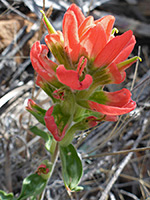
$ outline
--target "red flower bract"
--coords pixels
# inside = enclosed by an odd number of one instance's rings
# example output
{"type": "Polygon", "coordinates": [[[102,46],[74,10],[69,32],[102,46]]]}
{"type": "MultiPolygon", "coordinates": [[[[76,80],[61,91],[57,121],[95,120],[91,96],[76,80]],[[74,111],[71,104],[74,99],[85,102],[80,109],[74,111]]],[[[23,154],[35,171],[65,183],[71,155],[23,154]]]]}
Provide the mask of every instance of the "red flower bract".
{"type": "Polygon", "coordinates": [[[30,56],[32,64],[32,65],[39,76],[40,76],[48,82],[55,86],[57,86],[58,82],[56,77],[55,76],[55,72],[57,65],[57,64],[53,62],[47,57],[48,49],[46,45],[41,45],[39,41],[38,41],[36,42],[35,42],[31,49],[30,56]]]}
{"type": "MultiPolygon", "coordinates": [[[[112,33],[112,29],[114,24],[115,19],[113,16],[109,15],[95,21],[92,16],[85,18],[80,9],[74,4],[72,4],[67,11],[64,16],[63,23],[63,33],[59,31],[55,31],[45,37],[46,44],[52,52],[59,63],[58,66],[47,58],[47,47],[44,45],[40,45],[38,41],[34,44],[31,50],[31,58],[32,64],[37,73],[47,81],[49,81],[52,85],[57,86],[56,72],[57,73],[57,77],[60,82],[74,90],[81,90],[88,89],[94,80],[93,80],[91,76],[94,70],[95,72],[105,66],[105,75],[108,77],[104,79],[106,80],[98,81],[100,85],[114,83],[118,84],[125,80],[125,74],[124,70],[131,65],[129,64],[125,66],[119,67],[120,63],[127,59],[133,48],[135,44],[135,39],[131,30],[130,30],[123,34],[115,37],[112,33]],[[82,74],[79,75],[77,68],[80,62],[81,58],[87,59],[87,64],[82,70],[82,74]]],[[[133,64],[138,58],[138,57],[130,63],[133,64]]],[[[101,80],[101,73],[99,78],[101,80]]]]}
{"type": "Polygon", "coordinates": [[[83,61],[85,62],[83,64],[82,62],[84,58],[82,56],[81,58],[78,65],[77,70],[78,71],[70,70],[66,70],[64,66],[62,65],[59,66],[56,71],[57,76],[59,81],[64,84],[70,87],[71,89],[76,90],[83,90],[89,88],[89,87],[92,83],[93,80],[91,75],[87,74],[85,76],[83,80],[81,82],[79,79],[81,75],[82,77],[82,70],[83,72],[85,65],[86,67],[87,59],[83,61]]]}
{"type": "MultiPolygon", "coordinates": [[[[36,115],[37,119],[39,119],[43,122],[54,137],[58,141],[62,140],[69,129],[73,122],[83,125],[81,120],[86,115],[84,126],[95,126],[99,120],[115,121],[119,115],[127,113],[131,111],[136,107],[136,103],[132,100],[130,91],[126,89],[114,92],[107,92],[103,91],[104,86],[108,84],[119,84],[124,81],[126,75],[125,70],[140,58],[136,56],[127,60],[134,47],[136,41],[131,30],[126,31],[124,34],[117,36],[114,35],[115,31],[118,32],[113,27],[115,20],[114,16],[109,15],[95,21],[92,15],[86,18],[78,7],[73,3],[64,14],[62,32],[54,29],[44,14],[44,21],[48,30],[49,34],[45,37],[45,41],[48,47],[37,42],[32,47],[30,55],[32,64],[38,75],[36,83],[49,95],[55,104],[49,108],[44,117],[44,121],[36,115]],[[55,63],[47,57],[48,49],[49,48],[55,58],[57,63],[55,63]]],[[[29,106],[28,111],[31,106],[29,106]]]]}
{"type": "Polygon", "coordinates": [[[68,124],[62,125],[62,120],[60,121],[58,125],[57,124],[55,118],[52,114],[53,114],[54,106],[51,106],[46,113],[45,117],[44,118],[46,126],[51,133],[55,139],[57,141],[61,141],[65,135],[66,129],[68,128],[68,124]]]}
{"type": "Polygon", "coordinates": [[[128,103],[121,107],[117,106],[109,106],[101,104],[99,104],[95,102],[89,101],[89,105],[91,109],[91,110],[102,113],[106,115],[120,115],[125,114],[133,110],[134,108],[135,110],[136,104],[134,101],[130,100],[128,103]]]}
{"type": "Polygon", "coordinates": [[[116,116],[121,115],[127,113],[131,111],[136,108],[136,104],[131,98],[131,92],[128,90],[124,88],[125,89],[119,90],[121,91],[111,92],[97,91],[90,96],[89,99],[90,100],[78,100],[78,104],[82,106],[83,107],[96,112],[99,112],[105,115],[112,116],[116,116]]]}

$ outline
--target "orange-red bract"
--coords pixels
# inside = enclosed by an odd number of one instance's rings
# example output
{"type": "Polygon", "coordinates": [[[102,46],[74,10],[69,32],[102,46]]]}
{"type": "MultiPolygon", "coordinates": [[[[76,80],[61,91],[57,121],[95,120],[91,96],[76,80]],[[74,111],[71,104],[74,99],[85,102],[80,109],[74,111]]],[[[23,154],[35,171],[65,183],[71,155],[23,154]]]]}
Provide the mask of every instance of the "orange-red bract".
{"type": "MultiPolygon", "coordinates": [[[[113,28],[115,20],[114,16],[111,15],[105,16],[98,20],[94,20],[93,16],[85,17],[78,6],[72,4],[68,9],[64,15],[62,29],[62,31],[55,31],[51,32],[49,28],[49,34],[45,37],[45,41],[48,47],[42,44],[38,41],[32,47],[30,55],[32,64],[38,75],[37,84],[43,88],[47,92],[50,84],[52,94],[48,96],[65,102],[64,96],[65,90],[69,88],[73,94],[76,101],[75,106],[80,106],[93,112],[99,112],[104,116],[104,120],[111,121],[117,120],[117,116],[130,112],[136,107],[136,103],[131,98],[131,94],[129,90],[125,89],[115,92],[101,92],[97,94],[103,94],[98,101],[95,91],[101,91],[104,86],[108,84],[119,84],[124,81],[126,75],[125,70],[138,60],[138,56],[128,60],[127,59],[132,51],[136,42],[133,32],[130,30],[116,37],[113,28]],[[47,57],[48,48],[53,54],[56,60],[56,64],[47,57]]],[[[59,125],[52,113],[53,113],[54,105],[46,112],[45,121],[47,127],[57,141],[61,141],[65,135],[67,128],[67,123],[61,130],[59,125]]],[[[91,126],[96,125],[98,120],[93,114],[87,119],[90,119],[91,126]]],[[[75,113],[72,114],[74,117],[75,113]]]]}

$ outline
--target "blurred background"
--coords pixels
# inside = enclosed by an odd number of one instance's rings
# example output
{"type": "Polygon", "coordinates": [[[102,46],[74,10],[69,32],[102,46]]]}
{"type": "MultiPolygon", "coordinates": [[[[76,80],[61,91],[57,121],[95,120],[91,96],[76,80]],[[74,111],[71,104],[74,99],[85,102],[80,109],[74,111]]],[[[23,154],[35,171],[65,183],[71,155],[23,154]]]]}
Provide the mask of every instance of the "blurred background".
{"type": "MultiPolygon", "coordinates": [[[[4,0],[0,0],[0,181],[0,189],[9,192],[13,192],[17,196],[20,192],[23,179],[28,175],[35,172],[38,165],[43,159],[49,159],[50,155],[46,151],[44,147],[44,143],[39,137],[32,134],[29,130],[29,126],[37,124],[37,121],[30,116],[25,109],[27,99],[32,98],[42,106],[48,108],[51,102],[49,98],[35,85],[35,75],[29,58],[30,49],[35,41],[39,40],[44,44],[44,37],[47,32],[41,20],[42,16],[39,9],[46,10],[50,20],[56,30],[61,30],[63,17],[64,14],[71,3],[76,3],[81,9],[85,16],[93,15],[95,19],[111,14],[116,17],[115,26],[119,31],[119,34],[131,29],[136,37],[137,42],[131,56],[139,55],[143,62],[135,64],[127,70],[127,78],[121,85],[109,85],[106,90],[115,91],[125,87],[131,90],[133,100],[137,101],[137,108],[129,114],[121,117],[118,122],[104,122],[100,124],[95,128],[82,133],[76,137],[74,141],[83,160],[84,174],[80,184],[84,187],[83,191],[69,195],[67,193],[64,186],[61,175],[61,167],[59,159],[53,175],[46,189],[45,193],[44,200],[64,200],[74,199],[89,200],[103,200],[107,199],[114,200],[146,200],[150,199],[150,102],[150,0],[69,0],[4,0]]],[[[49,58],[53,59],[50,53],[49,58]]]]}

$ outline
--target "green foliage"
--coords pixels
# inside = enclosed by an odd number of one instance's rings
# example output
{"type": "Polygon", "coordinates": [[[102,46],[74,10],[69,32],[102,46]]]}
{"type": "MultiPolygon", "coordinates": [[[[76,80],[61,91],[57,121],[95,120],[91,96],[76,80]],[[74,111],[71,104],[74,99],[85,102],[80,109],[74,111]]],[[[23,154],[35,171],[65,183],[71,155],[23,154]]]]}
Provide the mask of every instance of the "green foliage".
{"type": "Polygon", "coordinates": [[[60,146],[60,156],[62,163],[62,173],[64,181],[65,186],[71,190],[72,191],[77,191],[83,189],[80,187],[78,187],[78,184],[81,178],[83,171],[82,167],[82,163],[76,151],[76,150],[72,144],[71,144],[66,147],[64,147],[60,146]]]}
{"type": "Polygon", "coordinates": [[[30,128],[30,131],[34,133],[34,134],[40,136],[43,140],[44,138],[45,143],[45,147],[47,150],[48,151],[52,153],[51,150],[51,146],[53,142],[53,136],[52,136],[48,133],[40,129],[35,126],[34,126],[30,128]]]}
{"type": "Polygon", "coordinates": [[[44,117],[46,112],[47,111],[41,112],[42,113],[32,110],[28,110],[41,124],[45,125],[44,117]]]}
{"type": "Polygon", "coordinates": [[[64,113],[60,104],[55,104],[53,111],[52,116],[54,116],[55,122],[57,126],[57,128],[58,126],[61,132],[62,132],[64,128],[66,125],[67,124],[69,123],[71,116],[70,118],[71,113],[70,115],[65,113],[65,111],[64,113]]]}
{"type": "Polygon", "coordinates": [[[13,199],[13,194],[11,193],[7,194],[7,193],[1,190],[0,191],[0,200],[13,200],[14,198],[13,199]]]}
{"type": "Polygon", "coordinates": [[[33,196],[29,198],[31,199],[29,200],[37,200],[37,198],[33,196]]]}
{"type": "Polygon", "coordinates": [[[108,101],[107,97],[103,91],[102,90],[100,91],[95,91],[89,98],[89,100],[96,102],[100,104],[104,104],[108,101]]]}
{"type": "Polygon", "coordinates": [[[23,182],[22,190],[20,196],[15,200],[23,200],[29,198],[27,197],[32,197],[30,198],[35,199],[36,196],[40,195],[46,186],[47,181],[42,178],[42,177],[37,174],[31,174],[31,175],[25,178],[23,182]]]}

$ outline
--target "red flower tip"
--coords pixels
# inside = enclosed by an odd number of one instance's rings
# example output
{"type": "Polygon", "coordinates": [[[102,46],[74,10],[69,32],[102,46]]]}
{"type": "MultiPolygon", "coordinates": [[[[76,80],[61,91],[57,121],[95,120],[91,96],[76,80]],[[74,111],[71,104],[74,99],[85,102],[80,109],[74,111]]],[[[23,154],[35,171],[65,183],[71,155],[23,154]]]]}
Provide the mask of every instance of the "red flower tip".
{"type": "Polygon", "coordinates": [[[97,118],[93,116],[89,116],[91,117],[88,117],[85,119],[89,126],[89,128],[91,128],[97,125],[99,120],[97,120],[97,118]]]}
{"type": "Polygon", "coordinates": [[[44,174],[48,174],[50,170],[48,169],[50,168],[46,168],[48,167],[44,164],[41,164],[37,169],[36,173],[39,175],[44,174]]]}
{"type": "Polygon", "coordinates": [[[60,89],[56,90],[55,90],[52,95],[53,95],[53,97],[57,99],[64,100],[64,90],[60,89]]]}
{"type": "Polygon", "coordinates": [[[36,72],[47,81],[50,82],[56,81],[55,72],[55,70],[57,66],[57,64],[53,62],[47,57],[48,49],[46,45],[41,45],[39,41],[38,41],[36,42],[35,42],[31,49],[30,53],[30,57],[31,59],[32,65],[36,72]]]}
{"type": "Polygon", "coordinates": [[[132,93],[131,95],[131,93],[128,89],[124,88],[123,89],[115,92],[105,92],[106,97],[107,95],[108,100],[107,105],[112,106],[116,106],[121,107],[125,105],[130,101],[132,93]]]}
{"type": "Polygon", "coordinates": [[[65,13],[63,21],[63,27],[64,43],[65,49],[67,53],[73,62],[76,62],[78,60],[80,48],[80,43],[78,33],[78,24],[77,19],[73,11],[69,10],[65,13]]]}
{"type": "Polygon", "coordinates": [[[77,68],[77,73],[78,71],[79,76],[81,76],[84,69],[87,63],[87,58],[84,58],[84,56],[82,56],[79,61],[77,68]]]}
{"type": "MultiPolygon", "coordinates": [[[[132,40],[133,32],[130,30],[119,36],[117,36],[108,42],[101,52],[99,53],[94,62],[95,66],[100,67],[106,66],[112,63],[120,54],[130,43],[130,40],[132,40]]],[[[121,56],[124,56],[124,54],[121,54],[121,56]]]]}
{"type": "Polygon", "coordinates": [[[36,104],[32,99],[28,99],[28,100],[27,104],[26,109],[30,111],[34,109],[33,108],[36,104]]]}
{"type": "Polygon", "coordinates": [[[95,21],[95,25],[96,24],[100,23],[103,27],[105,31],[107,41],[108,41],[112,38],[111,35],[113,26],[115,21],[115,17],[111,15],[106,15],[108,16],[105,16],[101,18],[100,19],[95,21]]]}
{"type": "Polygon", "coordinates": [[[59,48],[63,47],[64,40],[63,35],[61,31],[58,31],[54,34],[49,34],[45,36],[45,41],[50,50],[53,52],[53,47],[55,50],[58,45],[59,48]]]}
{"type": "Polygon", "coordinates": [[[120,72],[116,64],[115,63],[111,63],[113,64],[110,64],[107,68],[108,73],[111,75],[111,83],[114,84],[118,84],[122,83],[125,79],[126,75],[126,72],[124,71],[120,72]]]}
{"type": "Polygon", "coordinates": [[[74,15],[75,14],[78,24],[79,27],[81,23],[85,20],[85,16],[83,14],[81,10],[76,4],[73,4],[68,8],[67,13],[69,11],[73,11],[74,15]]]}
{"type": "Polygon", "coordinates": [[[106,121],[113,121],[113,122],[118,120],[118,116],[116,116],[106,115],[104,119],[106,121]]]}
{"type": "Polygon", "coordinates": [[[36,85],[37,85],[42,88],[43,88],[45,80],[44,82],[44,80],[41,76],[37,75],[36,81],[36,85]]]}

